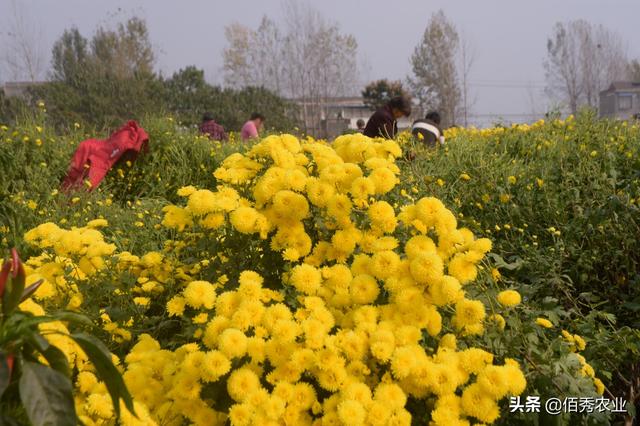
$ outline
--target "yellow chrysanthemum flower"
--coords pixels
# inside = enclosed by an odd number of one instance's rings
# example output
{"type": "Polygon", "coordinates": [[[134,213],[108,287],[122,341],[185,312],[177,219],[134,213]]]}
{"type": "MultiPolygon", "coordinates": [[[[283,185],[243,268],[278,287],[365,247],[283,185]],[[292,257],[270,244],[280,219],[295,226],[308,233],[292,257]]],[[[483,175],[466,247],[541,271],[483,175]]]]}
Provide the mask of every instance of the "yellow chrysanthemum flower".
{"type": "Polygon", "coordinates": [[[517,291],[513,290],[506,290],[501,292],[497,295],[497,299],[499,303],[503,305],[508,307],[515,306],[521,303],[521,295],[517,291]]]}
{"type": "Polygon", "coordinates": [[[223,354],[230,358],[239,358],[245,355],[247,350],[247,336],[238,329],[228,328],[219,335],[218,342],[218,348],[223,354]]]}
{"type": "Polygon", "coordinates": [[[536,324],[541,326],[545,328],[551,328],[553,327],[553,323],[547,319],[543,318],[537,318],[536,320],[536,324]]]}
{"type": "Polygon", "coordinates": [[[203,307],[207,309],[213,309],[216,299],[215,287],[210,283],[206,281],[192,281],[187,286],[183,292],[183,295],[187,305],[197,309],[203,307]]]}
{"type": "Polygon", "coordinates": [[[290,282],[295,288],[304,293],[310,295],[315,293],[320,286],[322,281],[322,277],[320,271],[316,268],[307,264],[303,264],[297,266],[292,269],[290,277],[290,282]]]}
{"type": "Polygon", "coordinates": [[[261,388],[259,378],[254,371],[247,367],[242,367],[232,372],[227,382],[227,390],[229,394],[235,401],[242,402],[252,394],[260,390],[261,388]]]}

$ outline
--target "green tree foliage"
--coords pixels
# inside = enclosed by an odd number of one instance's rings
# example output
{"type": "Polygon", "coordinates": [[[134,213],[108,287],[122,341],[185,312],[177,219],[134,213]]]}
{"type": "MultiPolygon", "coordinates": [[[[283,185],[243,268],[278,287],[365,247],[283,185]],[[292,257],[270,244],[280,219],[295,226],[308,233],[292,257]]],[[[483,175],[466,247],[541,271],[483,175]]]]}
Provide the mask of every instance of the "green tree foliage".
{"type": "Polygon", "coordinates": [[[362,95],[364,104],[369,107],[373,111],[381,107],[392,98],[396,96],[403,96],[407,94],[403,86],[401,81],[390,81],[386,79],[382,79],[369,83],[361,93],[362,95]]]}
{"type": "Polygon", "coordinates": [[[230,130],[238,130],[253,112],[261,112],[267,117],[266,129],[290,130],[297,124],[290,118],[295,116],[294,107],[272,92],[264,88],[247,87],[240,89],[223,89],[205,82],[204,72],[194,66],[189,66],[177,72],[170,78],[164,79],[154,71],[155,57],[145,21],[134,17],[113,29],[98,28],[91,39],[84,37],[77,28],[66,29],[53,46],[50,81],[43,85],[31,88],[29,97],[19,102],[0,97],[0,121],[11,122],[24,109],[20,104],[44,101],[48,112],[48,119],[59,127],[69,126],[76,122],[98,127],[114,128],[131,119],[140,120],[149,115],[157,115],[168,112],[184,125],[195,125],[199,123],[204,112],[209,111],[213,113],[216,120],[230,130]]]}
{"type": "Polygon", "coordinates": [[[32,89],[36,98],[43,99],[49,107],[51,116],[59,124],[78,121],[111,126],[116,125],[127,119],[138,119],[145,114],[159,112],[161,106],[162,84],[153,71],[154,56],[145,22],[135,17],[119,25],[115,31],[99,27],[90,41],[80,34],[77,28],[67,29],[53,47],[51,82],[44,86],[32,89]]]}
{"type": "Polygon", "coordinates": [[[272,92],[262,87],[248,87],[240,89],[224,89],[208,84],[204,78],[204,72],[194,66],[190,66],[177,72],[169,79],[164,82],[164,100],[167,110],[176,116],[183,124],[194,125],[199,123],[204,112],[211,112],[215,120],[225,126],[227,130],[238,131],[244,122],[248,119],[252,112],[260,112],[266,116],[266,129],[291,129],[296,124],[290,117],[294,116],[293,106],[272,92]]]}
{"type": "Polygon", "coordinates": [[[80,33],[77,27],[64,31],[63,35],[54,44],[52,52],[52,76],[53,81],[72,83],[81,73],[88,60],[89,55],[87,46],[88,42],[80,33]]]}
{"type": "Polygon", "coordinates": [[[154,55],[145,21],[134,17],[124,23],[120,23],[116,31],[99,28],[91,42],[92,59],[96,64],[99,72],[112,75],[122,79],[129,79],[141,74],[148,75],[153,75],[154,55]]]}
{"type": "Polygon", "coordinates": [[[171,78],[165,81],[165,102],[171,106],[170,112],[177,116],[186,123],[191,124],[198,123],[199,117],[208,106],[208,104],[215,94],[213,88],[205,80],[203,70],[199,70],[194,66],[189,66],[173,74],[171,78]]]}
{"type": "Polygon", "coordinates": [[[23,116],[28,109],[27,103],[25,99],[18,97],[7,97],[4,92],[0,87],[0,124],[7,124],[14,123],[17,117],[23,116]]]}

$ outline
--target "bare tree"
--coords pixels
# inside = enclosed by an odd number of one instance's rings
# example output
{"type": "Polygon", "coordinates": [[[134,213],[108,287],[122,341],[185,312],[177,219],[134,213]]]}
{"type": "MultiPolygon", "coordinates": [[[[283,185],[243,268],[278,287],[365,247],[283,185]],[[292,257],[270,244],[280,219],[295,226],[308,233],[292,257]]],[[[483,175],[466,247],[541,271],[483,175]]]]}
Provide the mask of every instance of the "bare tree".
{"type": "Polygon", "coordinates": [[[260,25],[254,36],[253,42],[254,52],[251,62],[255,64],[256,71],[258,72],[257,80],[261,82],[261,85],[277,93],[281,93],[283,82],[283,46],[282,35],[275,22],[265,16],[262,20],[260,25]]]}
{"type": "Polygon", "coordinates": [[[531,118],[535,118],[542,117],[544,114],[541,112],[547,110],[545,106],[540,106],[540,101],[542,89],[536,89],[533,83],[529,82],[525,85],[526,94],[526,98],[529,108],[529,114],[531,118]]]}
{"type": "Polygon", "coordinates": [[[357,62],[357,44],[353,36],[341,34],[338,26],[328,22],[315,10],[294,0],[289,0],[285,5],[285,19],[287,30],[285,46],[285,61],[287,65],[287,79],[288,91],[291,96],[300,99],[303,105],[308,105],[312,108],[303,108],[305,123],[311,123],[312,127],[318,127],[320,119],[326,118],[327,102],[329,98],[344,94],[353,93],[355,87],[357,62]]]}
{"type": "Polygon", "coordinates": [[[469,112],[475,103],[476,99],[471,97],[469,81],[471,70],[475,62],[475,50],[471,47],[470,43],[466,37],[463,37],[460,46],[461,93],[462,97],[461,106],[462,111],[460,115],[462,115],[464,127],[468,127],[469,112]]]}
{"type": "Polygon", "coordinates": [[[252,30],[238,23],[233,23],[225,28],[225,36],[227,40],[228,46],[223,52],[223,68],[225,73],[224,78],[226,84],[235,88],[255,84],[252,80],[248,64],[251,45],[252,30]]]}
{"type": "Polygon", "coordinates": [[[599,92],[608,86],[612,81],[624,78],[626,73],[627,59],[626,47],[619,34],[608,30],[601,25],[592,26],[582,34],[581,45],[583,77],[583,83],[585,94],[585,103],[591,107],[596,108],[599,102],[599,92]]]}
{"type": "Polygon", "coordinates": [[[544,64],[549,94],[566,100],[572,113],[577,112],[578,102],[583,90],[580,80],[580,64],[578,42],[573,34],[573,31],[564,24],[560,23],[555,24],[553,38],[547,40],[547,58],[544,64]]]}
{"type": "Polygon", "coordinates": [[[366,52],[361,52],[359,56],[359,60],[357,65],[358,73],[358,80],[356,83],[356,87],[365,87],[372,79],[372,67],[370,59],[366,52]]]}
{"type": "Polygon", "coordinates": [[[456,63],[460,46],[459,36],[453,24],[449,22],[442,9],[431,16],[420,43],[417,45],[411,58],[413,77],[409,79],[409,83],[424,109],[438,109],[442,117],[444,126],[455,123],[458,117],[462,96],[456,63]]]}
{"type": "Polygon", "coordinates": [[[635,82],[640,82],[640,63],[637,59],[633,59],[635,60],[630,61],[627,67],[627,77],[631,80],[635,82]]]}
{"type": "Polygon", "coordinates": [[[45,57],[42,40],[42,27],[26,16],[22,4],[12,0],[10,8],[11,12],[5,25],[6,39],[4,43],[5,47],[2,53],[2,59],[8,72],[9,78],[16,80],[23,80],[36,81],[43,77],[45,69],[45,57]]]}
{"type": "Polygon", "coordinates": [[[357,72],[357,44],[353,36],[342,34],[336,24],[327,22],[321,14],[310,6],[293,0],[283,3],[284,21],[280,26],[265,16],[257,29],[253,30],[238,24],[233,24],[225,29],[228,46],[223,53],[224,61],[225,83],[231,87],[262,86],[284,96],[295,99],[301,106],[301,115],[307,131],[319,129],[321,119],[326,118],[328,98],[354,92],[357,72]]]}
{"type": "Polygon", "coordinates": [[[225,28],[225,35],[229,46],[223,52],[224,81],[227,85],[236,88],[248,86],[260,86],[276,92],[281,92],[283,73],[282,50],[283,38],[276,24],[266,16],[264,16],[259,27],[255,31],[236,22],[225,28]]]}
{"type": "Polygon", "coordinates": [[[566,23],[555,23],[552,37],[547,40],[547,57],[544,62],[547,84],[547,92],[551,97],[566,102],[571,113],[576,113],[581,104],[594,108],[598,107],[599,92],[614,80],[624,78],[627,73],[627,62],[626,46],[618,34],[607,29],[601,25],[595,25],[583,20],[579,20],[566,23]]]}

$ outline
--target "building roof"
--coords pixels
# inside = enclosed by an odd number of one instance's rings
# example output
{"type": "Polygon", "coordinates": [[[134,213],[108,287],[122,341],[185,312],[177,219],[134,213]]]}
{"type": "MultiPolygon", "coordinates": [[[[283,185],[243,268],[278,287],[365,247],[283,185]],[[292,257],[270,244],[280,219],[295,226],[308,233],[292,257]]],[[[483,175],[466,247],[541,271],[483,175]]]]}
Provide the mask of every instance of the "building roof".
{"type": "MultiPolygon", "coordinates": [[[[347,96],[345,97],[331,97],[324,99],[325,105],[332,106],[355,107],[365,107],[362,96],[347,96]]],[[[306,104],[309,105],[316,105],[318,101],[314,100],[305,100],[297,98],[289,99],[289,101],[300,105],[306,104]]]]}
{"type": "Polygon", "coordinates": [[[640,91],[640,82],[624,81],[615,81],[611,83],[608,89],[606,89],[600,93],[604,94],[608,92],[631,91],[640,91]]]}

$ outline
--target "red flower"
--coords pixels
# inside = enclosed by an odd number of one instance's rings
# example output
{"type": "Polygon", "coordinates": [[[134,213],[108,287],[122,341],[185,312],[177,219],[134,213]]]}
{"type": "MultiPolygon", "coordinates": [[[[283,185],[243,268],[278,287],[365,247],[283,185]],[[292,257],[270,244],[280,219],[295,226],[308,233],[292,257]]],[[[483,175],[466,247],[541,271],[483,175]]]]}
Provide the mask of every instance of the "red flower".
{"type": "Polygon", "coordinates": [[[12,371],[14,364],[14,355],[12,354],[8,354],[6,359],[8,367],[9,373],[9,378],[11,378],[12,371]]]}
{"type": "Polygon", "coordinates": [[[13,278],[17,277],[21,263],[17,250],[14,248],[12,248],[11,251],[12,272],[13,278]]]}
{"type": "Polygon", "coordinates": [[[5,287],[11,267],[11,263],[10,261],[6,261],[3,265],[1,270],[0,271],[0,298],[2,297],[4,293],[5,287]]]}

